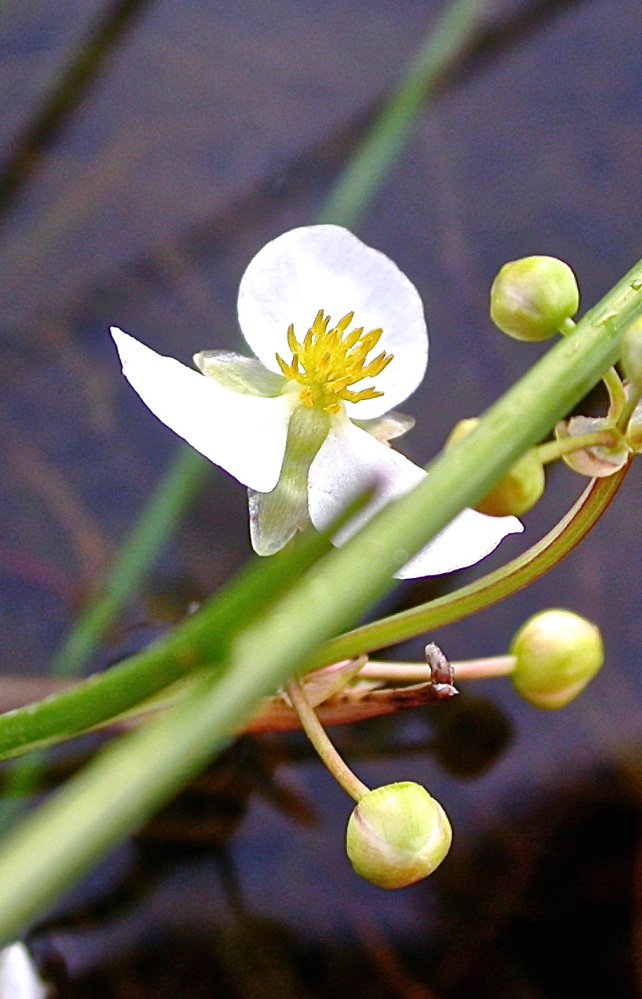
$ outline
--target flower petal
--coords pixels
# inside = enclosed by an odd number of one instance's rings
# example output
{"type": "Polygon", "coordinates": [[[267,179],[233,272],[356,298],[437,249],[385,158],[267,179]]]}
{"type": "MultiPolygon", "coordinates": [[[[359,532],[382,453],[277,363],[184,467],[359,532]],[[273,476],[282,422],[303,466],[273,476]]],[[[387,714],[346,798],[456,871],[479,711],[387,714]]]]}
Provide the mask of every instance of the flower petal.
{"type": "MultiPolygon", "coordinates": [[[[339,532],[332,541],[341,545],[383,506],[408,492],[425,478],[426,472],[397,452],[346,420],[335,420],[328,436],[311,466],[309,478],[309,510],[312,523],[320,530],[327,528],[353,496],[369,486],[375,487],[375,498],[339,532]]],[[[467,509],[395,574],[401,578],[440,574],[473,564],[489,554],[507,534],[521,532],[524,528],[515,517],[489,517],[467,509]]]]}
{"type": "Polygon", "coordinates": [[[212,462],[222,467],[242,483],[262,492],[269,492],[277,484],[284,455],[288,426],[293,404],[292,395],[265,398],[234,392],[171,358],[158,354],[119,329],[113,327],[111,331],[119,353],[125,377],[156,417],[212,462]]]}
{"type": "MultiPolygon", "coordinates": [[[[264,246],[249,264],[240,283],[238,303],[239,322],[246,341],[265,366],[274,371],[279,371],[275,358],[277,352],[287,359],[291,356],[286,339],[288,326],[292,324],[300,340],[310,327],[318,310],[323,309],[335,323],[352,310],[355,326],[363,326],[366,332],[382,327],[383,334],[374,351],[394,354],[394,360],[373,381],[374,386],[384,397],[345,404],[348,415],[364,420],[379,416],[404,400],[421,383],[427,363],[428,339],[422,303],[416,288],[388,257],[363,243],[347,230],[333,224],[294,229],[281,235],[264,246]]],[[[371,383],[366,379],[358,388],[368,387],[371,383]]]]}

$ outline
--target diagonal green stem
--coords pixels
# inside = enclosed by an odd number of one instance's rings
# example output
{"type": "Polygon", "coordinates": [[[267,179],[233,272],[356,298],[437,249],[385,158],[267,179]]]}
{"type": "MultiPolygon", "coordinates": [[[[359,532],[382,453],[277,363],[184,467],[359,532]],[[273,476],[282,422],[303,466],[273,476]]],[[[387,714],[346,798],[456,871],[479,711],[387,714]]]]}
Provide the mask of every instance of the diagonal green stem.
{"type": "Polygon", "coordinates": [[[210,472],[211,466],[191,449],[183,447],[161,480],[148,501],[145,511],[128,536],[104,584],[101,597],[94,601],[79,618],[52,662],[50,670],[54,675],[73,675],[82,667],[94,650],[98,641],[115,622],[122,608],[138,589],[150,564],[154,562],[165,542],[210,472]]]}
{"type": "Polygon", "coordinates": [[[321,214],[321,220],[351,226],[359,219],[376,189],[380,186],[390,168],[409,139],[418,117],[431,97],[440,78],[466,47],[478,25],[480,13],[485,5],[484,0],[458,0],[448,6],[441,20],[413,61],[397,90],[393,93],[379,117],[340,177],[321,214]]]}

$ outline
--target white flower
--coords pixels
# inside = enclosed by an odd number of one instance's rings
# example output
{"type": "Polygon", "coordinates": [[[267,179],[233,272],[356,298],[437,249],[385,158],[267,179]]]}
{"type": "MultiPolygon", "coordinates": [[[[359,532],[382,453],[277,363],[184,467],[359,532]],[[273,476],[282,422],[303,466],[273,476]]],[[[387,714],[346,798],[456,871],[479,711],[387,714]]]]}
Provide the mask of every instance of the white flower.
{"type": "MultiPolygon", "coordinates": [[[[414,420],[389,410],[412,394],[422,379],[427,365],[428,339],[422,304],[415,287],[385,255],[363,244],[347,230],[330,224],[291,230],[265,245],[250,263],[239,285],[238,314],[242,333],[256,356],[249,358],[222,351],[204,351],[194,356],[199,372],[159,355],[117,328],[112,331],[127,379],[153,413],[199,452],[249,487],[252,544],[258,554],[272,554],[310,522],[320,530],[329,526],[350,499],[367,486],[374,487],[374,500],[334,538],[339,544],[356,531],[378,508],[416,486],[427,474],[386,443],[411,428],[414,420]]],[[[400,571],[399,576],[420,576],[440,573],[473,564],[492,551],[506,535],[523,529],[514,517],[488,517],[467,509],[400,571]]]]}

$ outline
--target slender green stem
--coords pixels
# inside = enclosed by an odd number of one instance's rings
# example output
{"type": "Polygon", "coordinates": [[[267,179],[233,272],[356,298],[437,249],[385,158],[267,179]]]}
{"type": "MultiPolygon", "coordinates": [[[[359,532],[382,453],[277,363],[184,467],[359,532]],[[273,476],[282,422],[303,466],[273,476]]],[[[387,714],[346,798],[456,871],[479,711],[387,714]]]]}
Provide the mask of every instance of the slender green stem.
{"type": "Polygon", "coordinates": [[[608,391],[610,402],[609,412],[614,415],[619,413],[626,403],[626,396],[621,378],[615,368],[611,367],[607,371],[603,377],[603,381],[608,391]]]}
{"type": "Polygon", "coordinates": [[[601,446],[610,447],[616,445],[619,434],[610,429],[606,429],[585,434],[544,443],[537,448],[539,459],[545,464],[553,462],[564,455],[595,446],[601,446]]]}
{"type": "MultiPolygon", "coordinates": [[[[395,684],[404,683],[426,683],[430,678],[430,670],[426,663],[404,662],[384,662],[370,659],[359,672],[358,677],[395,684]]],[[[516,657],[510,654],[449,663],[453,671],[453,679],[454,683],[475,679],[488,679],[506,676],[513,672],[516,662],[516,657]]]]}
{"type": "Polygon", "coordinates": [[[54,675],[74,675],[92,654],[101,638],[115,622],[122,608],[138,589],[149,567],[154,561],[210,471],[210,466],[192,449],[181,447],[177,457],[160,481],[121,549],[100,594],[78,618],[73,628],[53,660],[50,669],[54,675]]]}
{"type": "Polygon", "coordinates": [[[337,751],[317,717],[314,710],[308,701],[303,687],[298,680],[292,680],[288,685],[287,690],[292,704],[298,715],[303,729],[318,755],[328,770],[343,789],[357,804],[366,793],[370,790],[350,769],[337,751]]]}
{"type": "Polygon", "coordinates": [[[480,13],[485,5],[484,0],[454,0],[447,8],[441,20],[429,37],[357,152],[340,177],[322,212],[322,221],[339,221],[344,225],[351,226],[355,223],[410,137],[414,125],[440,78],[469,42],[478,25],[480,13]]]}
{"type": "Polygon", "coordinates": [[[171,635],[103,673],[94,675],[57,695],[0,716],[0,760],[61,742],[122,714],[205,665],[223,670],[229,649],[230,635],[255,616],[264,613],[296,576],[306,571],[329,547],[326,538],[314,532],[308,532],[271,559],[254,559],[238,578],[214,597],[202,611],[186,619],[171,635]]]}
{"type": "Polygon", "coordinates": [[[631,385],[629,391],[628,397],[617,419],[617,428],[622,432],[626,431],[630,420],[637,406],[642,398],[642,390],[636,389],[631,385]]]}
{"type": "MultiPolygon", "coordinates": [[[[51,664],[50,671],[54,676],[76,675],[95,650],[100,640],[117,619],[122,608],[138,589],[149,567],[153,563],[176,524],[182,516],[210,471],[208,464],[191,449],[183,447],[154,491],[141,516],[130,533],[116,560],[99,596],[80,615],[51,664]]],[[[10,822],[19,809],[19,799],[25,797],[38,786],[44,760],[42,756],[34,756],[15,765],[6,778],[5,795],[7,799],[0,813],[0,830],[10,822]]]]}
{"type": "Polygon", "coordinates": [[[562,336],[566,336],[574,332],[577,324],[572,318],[566,318],[560,327],[559,331],[562,336]]]}
{"type": "Polygon", "coordinates": [[[514,655],[502,655],[500,656],[488,657],[476,660],[464,661],[453,663],[454,675],[455,682],[496,678],[508,676],[514,671],[517,661],[514,655]]]}

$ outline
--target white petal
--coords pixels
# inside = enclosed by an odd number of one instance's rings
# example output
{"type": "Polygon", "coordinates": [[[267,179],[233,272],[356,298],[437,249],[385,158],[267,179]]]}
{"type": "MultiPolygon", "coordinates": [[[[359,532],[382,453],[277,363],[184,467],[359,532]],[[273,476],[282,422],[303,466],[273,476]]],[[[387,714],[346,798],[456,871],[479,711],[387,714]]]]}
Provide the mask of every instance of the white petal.
{"type": "Polygon", "coordinates": [[[395,574],[397,578],[412,578],[449,572],[475,564],[492,552],[507,535],[523,532],[523,526],[517,518],[488,516],[467,508],[459,515],[427,545],[395,574]]]}
{"type": "Polygon", "coordinates": [[[230,391],[209,378],[171,358],[158,354],[119,329],[111,329],[121,359],[124,375],[154,415],[208,459],[223,468],[245,485],[262,492],[270,492],[278,481],[286,444],[287,430],[293,402],[292,396],[265,398],[230,391]]]}
{"type": "Polygon", "coordinates": [[[428,339],[422,303],[416,288],[388,257],[363,243],[347,230],[331,224],[292,229],[265,245],[250,262],[240,283],[238,305],[238,316],[243,335],[258,358],[271,370],[278,371],[275,356],[278,351],[287,361],[291,355],[286,340],[287,328],[292,323],[299,340],[305,335],[320,308],[336,322],[353,310],[355,326],[363,326],[365,331],[381,327],[384,332],[373,353],[394,353],[394,359],[380,375],[357,385],[357,389],[373,385],[384,397],[345,405],[349,415],[356,419],[369,419],[380,415],[404,400],[421,383],[427,363],[428,339]]]}
{"type": "Polygon", "coordinates": [[[0,950],[0,999],[45,999],[49,992],[40,978],[33,960],[26,946],[21,942],[16,942],[8,945],[0,950]]]}
{"type": "MultiPolygon", "coordinates": [[[[312,523],[320,530],[327,528],[353,496],[368,486],[375,486],[376,497],[336,535],[333,541],[340,545],[351,536],[384,505],[408,492],[426,477],[425,471],[394,450],[381,443],[364,431],[345,420],[335,420],[326,440],[312,464],[309,477],[309,510],[312,523]]],[[[415,556],[396,574],[400,578],[441,574],[476,563],[492,551],[506,535],[523,531],[521,523],[514,517],[489,517],[467,509],[415,556]]]]}

